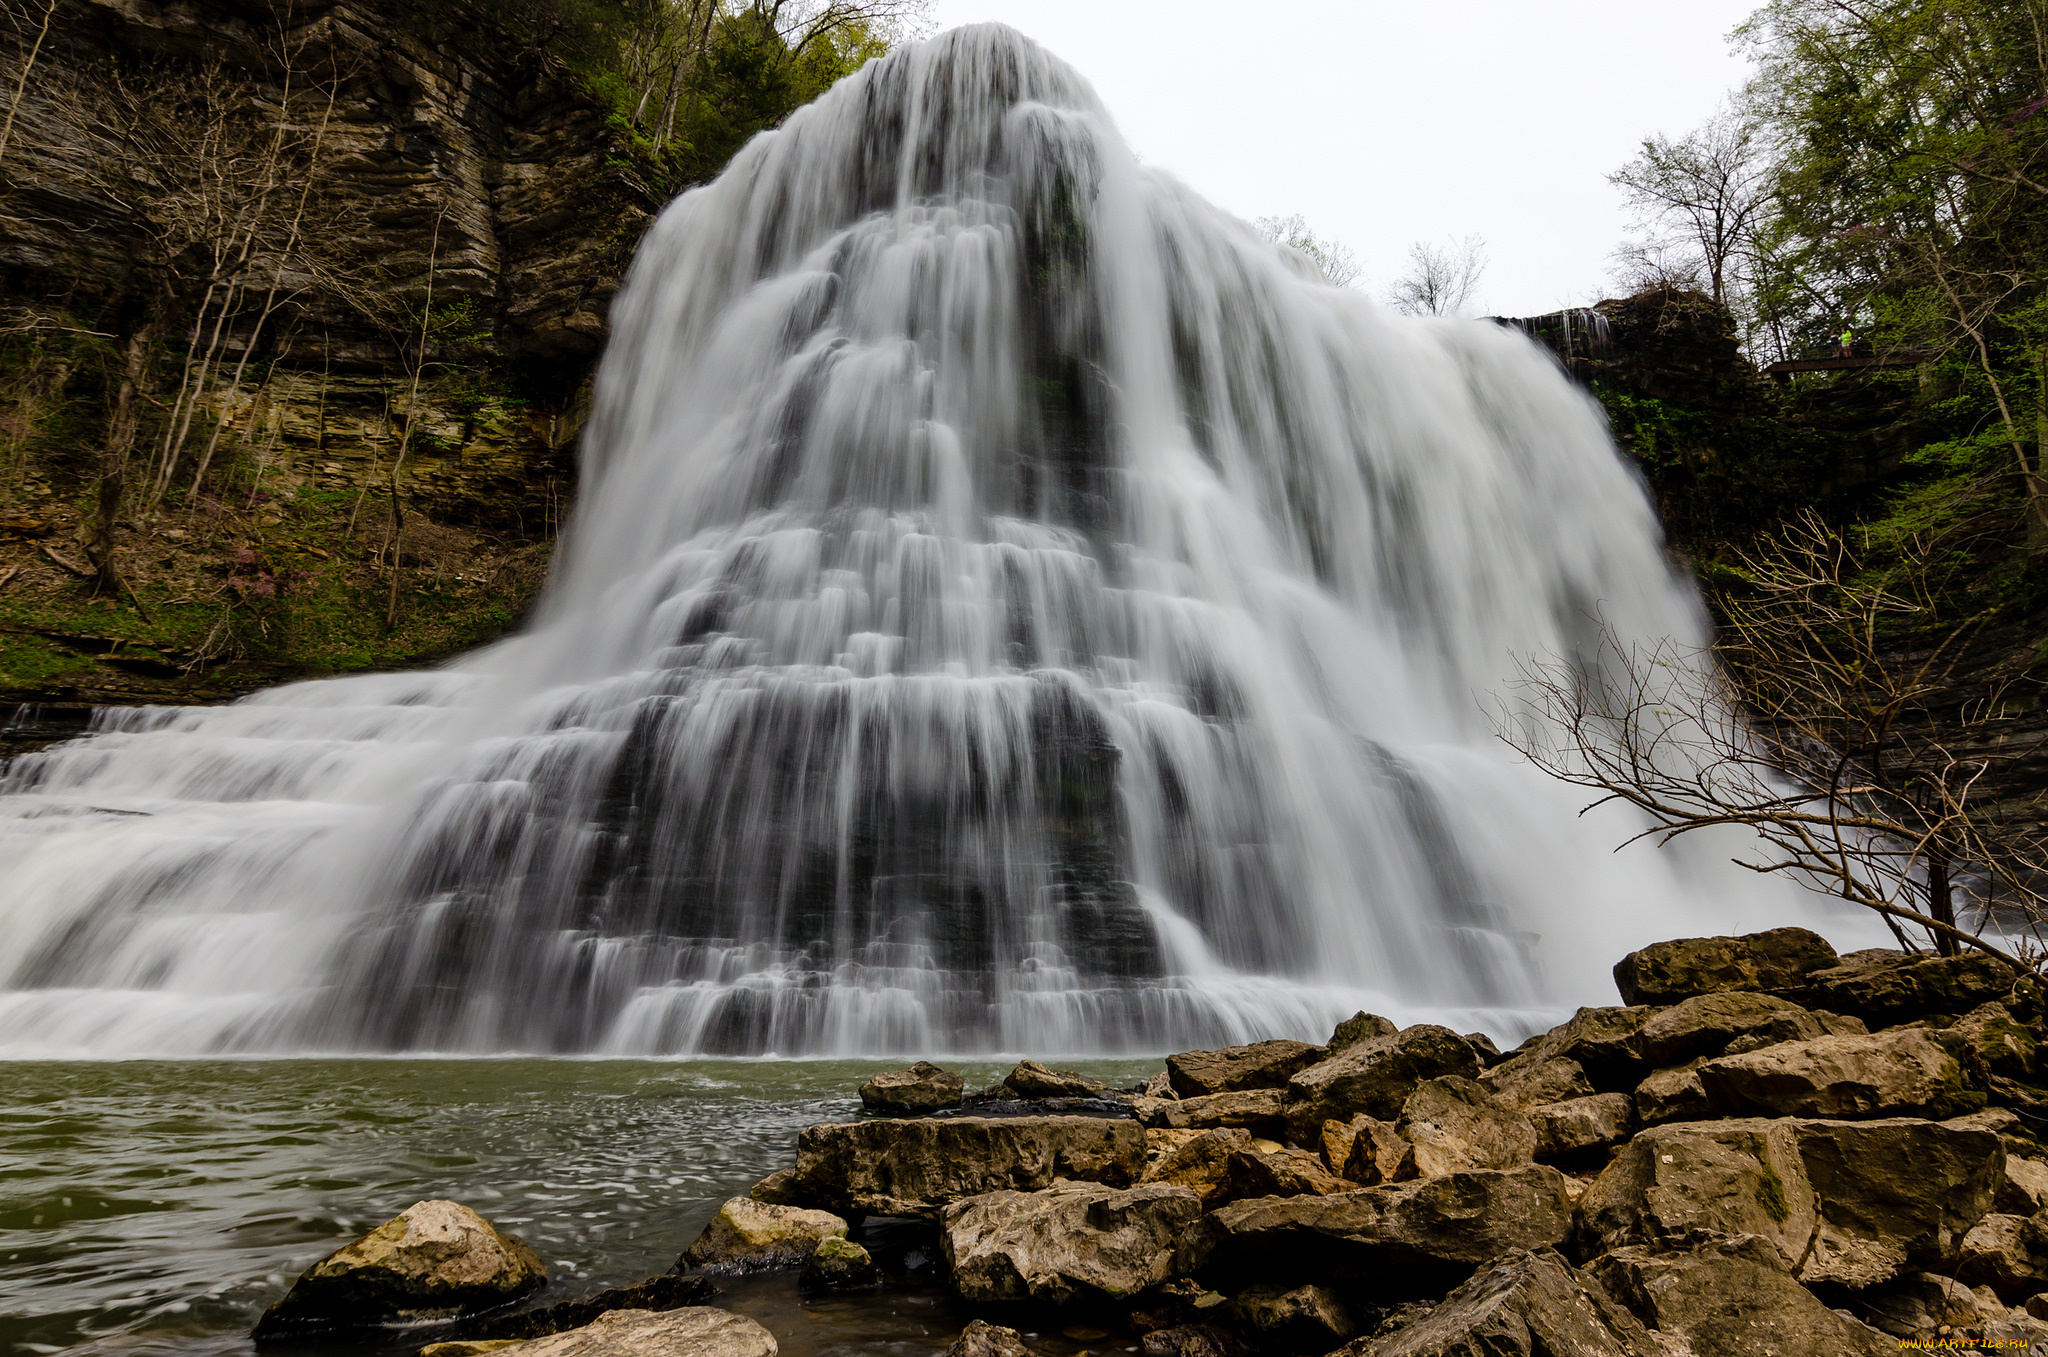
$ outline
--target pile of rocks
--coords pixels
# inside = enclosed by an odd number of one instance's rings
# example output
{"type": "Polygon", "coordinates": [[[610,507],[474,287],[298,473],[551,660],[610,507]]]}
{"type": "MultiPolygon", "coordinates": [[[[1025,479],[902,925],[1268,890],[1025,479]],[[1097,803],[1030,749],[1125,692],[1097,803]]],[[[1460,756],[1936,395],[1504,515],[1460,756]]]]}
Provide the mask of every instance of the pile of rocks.
{"type": "MultiPolygon", "coordinates": [[[[877,1284],[869,1244],[916,1221],[953,1292],[997,1322],[1120,1328],[1151,1357],[1341,1353],[1348,1357],[1654,1357],[1898,1351],[1902,1340],[2005,1349],[2048,1338],[2048,1170],[2033,1128],[2048,1120],[2039,1043],[2048,1037],[2042,986],[1991,959],[1869,951],[1839,957],[1813,933],[1788,930],[1655,945],[1616,966],[1623,1006],[1589,1009],[1503,1055],[1485,1037],[1357,1015],[1321,1046],[1287,1040],[1175,1055],[1145,1087],[1120,1093],[1027,1061],[998,1089],[971,1096],[959,1076],[929,1064],[876,1077],[860,1091],[870,1117],[804,1130],[794,1164],[728,1204],[679,1261],[670,1286],[712,1275],[795,1268],[811,1291],[861,1290],[877,1284]]],[[[1027,1353],[1018,1331],[977,1320],[952,1348],[955,1357],[1027,1353]]],[[[264,1323],[281,1332],[319,1299],[332,1259],[311,1271],[264,1323]]],[[[616,1314],[600,1344],[609,1352],[632,1349],[616,1314]]],[[[753,1351],[663,1340],[669,1352],[753,1351]]]]}

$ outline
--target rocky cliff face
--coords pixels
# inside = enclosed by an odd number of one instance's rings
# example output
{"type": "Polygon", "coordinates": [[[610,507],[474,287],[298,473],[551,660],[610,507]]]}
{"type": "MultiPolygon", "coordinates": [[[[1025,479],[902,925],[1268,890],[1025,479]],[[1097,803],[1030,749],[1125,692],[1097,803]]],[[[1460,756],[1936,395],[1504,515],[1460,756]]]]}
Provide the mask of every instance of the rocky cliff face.
{"type": "MultiPolygon", "coordinates": [[[[250,80],[259,99],[287,100],[293,86],[325,81],[336,92],[327,133],[333,189],[318,210],[359,229],[360,283],[397,316],[431,293],[435,307],[468,301],[489,334],[464,365],[490,360],[513,368],[520,401],[485,420],[442,399],[431,368],[421,415],[431,436],[409,451],[405,488],[430,514],[541,530],[568,487],[565,453],[579,424],[580,392],[605,333],[605,315],[632,247],[658,203],[633,155],[583,81],[507,22],[502,7],[463,0],[421,6],[399,0],[177,0],[59,0],[24,101],[0,211],[0,291],[8,301],[89,311],[123,290],[146,285],[151,246],[128,192],[91,159],[100,151],[53,107],[58,90],[121,70],[145,79],[250,80]]],[[[275,435],[278,453],[310,480],[351,484],[387,455],[407,411],[398,347],[356,308],[317,297],[273,351],[274,378],[227,415],[275,435]]],[[[135,166],[133,193],[147,193],[148,166],[135,166]]]]}
{"type": "MultiPolygon", "coordinates": [[[[199,700],[300,673],[414,662],[488,639],[516,619],[535,590],[575,485],[574,449],[609,308],[630,255],[666,192],[594,86],[551,51],[548,11],[519,0],[54,0],[0,10],[0,102],[24,91],[0,156],[0,695],[56,701],[199,700]],[[240,305],[224,328],[215,378],[199,384],[198,422],[164,501],[124,513],[112,552],[129,596],[110,600],[82,574],[124,337],[152,317],[157,328],[137,459],[147,463],[189,363],[207,275],[191,258],[233,238],[271,126],[318,148],[318,196],[308,194],[302,247],[281,273],[290,302],[248,341],[262,299],[240,305]],[[236,109],[257,134],[214,134],[205,118],[236,109]],[[205,485],[192,465],[211,437],[221,449],[205,485]],[[176,193],[190,219],[167,221],[162,202],[176,193]]],[[[302,199],[290,184],[270,210],[288,212],[302,199]]]]}

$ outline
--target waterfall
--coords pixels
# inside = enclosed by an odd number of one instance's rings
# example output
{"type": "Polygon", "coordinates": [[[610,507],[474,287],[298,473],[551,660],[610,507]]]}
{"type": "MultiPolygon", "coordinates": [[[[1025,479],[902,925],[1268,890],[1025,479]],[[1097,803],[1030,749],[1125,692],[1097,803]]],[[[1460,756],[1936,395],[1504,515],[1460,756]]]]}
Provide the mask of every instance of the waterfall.
{"type": "Polygon", "coordinates": [[[437,671],[293,684],[222,708],[103,711],[91,736],[14,760],[0,782],[0,1054],[375,1050],[640,1053],[1121,1052],[1325,1033],[1357,1007],[1513,1031],[1574,1002],[1612,1002],[1604,967],[1649,938],[1786,921],[1802,908],[1785,887],[1647,846],[1610,853],[1634,825],[1578,815],[1581,797],[1519,764],[1488,723],[1522,659],[1588,654],[1601,619],[1623,639],[1704,636],[1698,603],[1662,557],[1655,517],[1591,403],[1533,342],[1497,325],[1391,317],[1136,160],[1077,74],[1007,28],[960,28],[867,65],[672,205],[647,235],[618,303],[584,446],[582,495],[535,622],[522,634],[437,671]]]}

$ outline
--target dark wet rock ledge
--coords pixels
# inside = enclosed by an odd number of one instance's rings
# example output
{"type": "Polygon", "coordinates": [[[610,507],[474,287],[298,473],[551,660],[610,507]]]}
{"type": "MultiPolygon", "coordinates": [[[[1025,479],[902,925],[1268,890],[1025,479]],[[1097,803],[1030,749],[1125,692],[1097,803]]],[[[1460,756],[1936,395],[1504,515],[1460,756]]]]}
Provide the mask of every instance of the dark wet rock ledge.
{"type": "Polygon", "coordinates": [[[1905,1345],[2002,1354],[2048,1341],[2047,993],[1994,959],[1873,950],[1840,956],[1811,932],[1782,929],[1740,937],[1678,940],[1634,952],[1614,968],[1623,1005],[1588,1009],[1504,1054],[1483,1038],[1358,1014],[1320,1047],[1292,1040],[1177,1054],[1145,1085],[1119,1091],[1030,1060],[984,1094],[935,1064],[879,1073],[861,1088],[862,1118],[804,1130],[791,1165],[725,1205],[669,1273],[635,1286],[515,1314],[501,1313],[544,1281],[530,1249],[454,1202],[423,1202],[307,1271],[256,1329],[259,1340],[438,1324],[424,1357],[619,1353],[722,1357],[778,1351],[766,1329],[714,1305],[720,1280],[781,1270],[812,1294],[872,1291],[881,1261],[921,1253],[975,1318],[949,1350],[951,1357],[1025,1357],[1055,1332],[1154,1357],[1742,1357],[1896,1353],[1905,1345]]]}

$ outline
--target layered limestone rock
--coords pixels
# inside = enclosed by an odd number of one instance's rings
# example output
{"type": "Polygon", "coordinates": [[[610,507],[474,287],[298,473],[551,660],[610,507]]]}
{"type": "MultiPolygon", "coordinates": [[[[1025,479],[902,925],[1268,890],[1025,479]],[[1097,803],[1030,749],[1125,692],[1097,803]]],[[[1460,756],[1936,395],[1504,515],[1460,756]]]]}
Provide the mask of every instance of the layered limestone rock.
{"type": "Polygon", "coordinates": [[[864,1106],[870,1112],[887,1115],[916,1116],[960,1105],[964,1095],[964,1077],[929,1062],[919,1061],[908,1069],[875,1074],[857,1090],[864,1106]]]}
{"type": "Polygon", "coordinates": [[[915,1119],[818,1125],[803,1131],[798,1142],[795,1189],[807,1204],[833,1210],[900,1216],[936,1217],[950,1202],[999,1190],[1038,1191],[1060,1178],[1122,1186],[1136,1182],[1144,1168],[1144,1130],[1134,1120],[1060,1115],[1056,1117],[915,1119]]]}
{"type": "Polygon", "coordinates": [[[660,1312],[624,1310],[607,1313],[588,1326],[496,1350],[517,1357],[687,1357],[777,1357],[781,1348],[773,1336],[754,1320],[723,1310],[701,1306],[660,1312]]]}
{"type": "Polygon", "coordinates": [[[955,1202],[941,1216],[942,1244],[953,1289],[967,1301],[983,1304],[1027,1301],[1056,1306],[1129,1297],[1172,1277],[1175,1243],[1202,1211],[1199,1197],[1188,1189],[1156,1183],[1125,1190],[1071,1182],[1031,1193],[995,1192],[955,1202]]]}
{"type": "Polygon", "coordinates": [[[432,1200],[416,1203],[394,1218],[318,1262],[298,1279],[287,1295],[267,1309],[255,1329],[257,1337],[271,1337],[298,1331],[404,1324],[449,1317],[507,1304],[543,1286],[548,1278],[537,1254],[518,1237],[502,1234],[475,1212],[453,1201],[432,1200]]]}
{"type": "Polygon", "coordinates": [[[1551,1249],[1509,1254],[1456,1289],[1437,1306],[1390,1334],[1354,1342],[1332,1357],[1563,1357],[1660,1357],[1665,1352],[1637,1318],[1606,1295],[1597,1283],[1588,1283],[1551,1249]]]}
{"type": "Polygon", "coordinates": [[[729,1199],[677,1261],[677,1269],[692,1268],[733,1275],[800,1266],[825,1239],[846,1237],[848,1221],[828,1212],[760,1202],[749,1197],[729,1199]]]}

